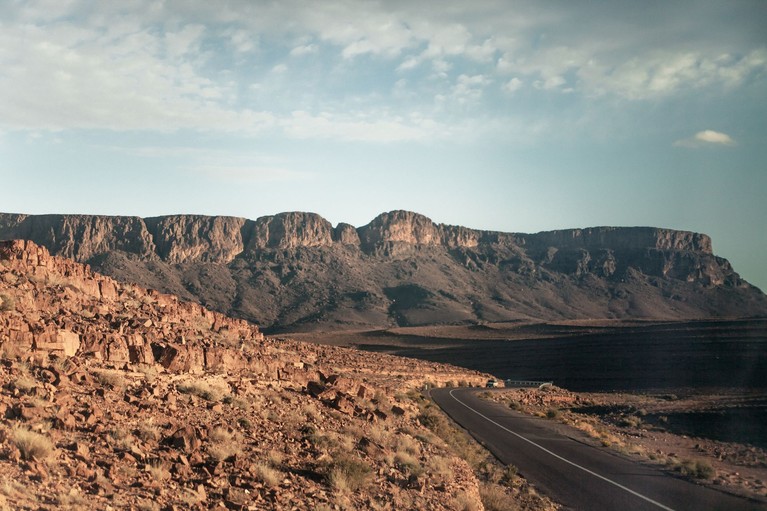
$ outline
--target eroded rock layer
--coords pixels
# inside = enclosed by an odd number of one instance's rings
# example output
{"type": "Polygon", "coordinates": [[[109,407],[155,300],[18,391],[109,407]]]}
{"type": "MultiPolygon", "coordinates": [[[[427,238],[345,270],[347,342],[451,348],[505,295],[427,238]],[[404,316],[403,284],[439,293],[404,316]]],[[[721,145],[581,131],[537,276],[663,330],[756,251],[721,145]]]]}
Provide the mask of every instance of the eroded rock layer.
{"type": "Polygon", "coordinates": [[[119,280],[136,283],[199,302],[212,309],[251,320],[273,329],[353,328],[519,319],[632,318],[690,319],[703,317],[766,316],[767,297],[739,277],[727,260],[714,256],[710,238],[704,234],[648,227],[598,227],[527,234],[492,232],[434,223],[425,216],[403,210],[384,213],[360,228],[342,223],[335,227],[317,214],[293,212],[252,219],[179,215],[151,218],[68,215],[29,215],[0,214],[0,238],[28,239],[45,246],[55,254],[90,263],[94,268],[119,280]]]}

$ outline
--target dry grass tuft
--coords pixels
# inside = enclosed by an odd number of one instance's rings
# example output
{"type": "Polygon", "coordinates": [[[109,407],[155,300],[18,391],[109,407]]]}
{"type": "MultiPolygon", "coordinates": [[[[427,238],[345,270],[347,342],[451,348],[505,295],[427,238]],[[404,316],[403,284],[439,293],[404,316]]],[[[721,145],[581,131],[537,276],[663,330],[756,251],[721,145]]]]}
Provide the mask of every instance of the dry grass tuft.
{"type": "Polygon", "coordinates": [[[97,382],[103,386],[115,389],[120,389],[125,387],[125,380],[124,376],[121,372],[114,370],[100,370],[94,372],[94,376],[97,382]]]}
{"type": "Polygon", "coordinates": [[[279,486],[282,478],[280,472],[268,464],[264,463],[259,463],[255,465],[255,474],[258,479],[268,487],[273,488],[279,486]]]}
{"type": "Polygon", "coordinates": [[[483,504],[486,511],[519,511],[520,508],[510,495],[501,486],[494,484],[482,484],[480,487],[480,496],[483,504]]]}
{"type": "Polygon", "coordinates": [[[171,475],[169,471],[162,462],[158,461],[151,462],[146,465],[145,469],[154,479],[158,481],[162,481],[170,479],[171,475]]]}
{"type": "Polygon", "coordinates": [[[367,484],[371,476],[372,470],[366,463],[348,456],[342,456],[333,462],[330,466],[327,475],[327,480],[331,487],[341,492],[353,492],[361,488],[367,484]]]}
{"type": "Polygon", "coordinates": [[[11,430],[10,440],[19,450],[23,459],[28,460],[34,459],[39,460],[45,460],[53,453],[54,449],[53,444],[49,438],[43,435],[22,427],[17,427],[11,430]]]}
{"type": "Polygon", "coordinates": [[[240,454],[242,450],[240,445],[234,434],[223,428],[217,427],[211,431],[208,438],[209,444],[207,450],[211,459],[217,462],[225,461],[234,456],[240,454]]]}
{"type": "Polygon", "coordinates": [[[194,395],[208,401],[214,402],[221,401],[229,392],[228,388],[224,389],[223,384],[215,385],[202,381],[192,381],[178,384],[176,388],[181,393],[194,395]]]}

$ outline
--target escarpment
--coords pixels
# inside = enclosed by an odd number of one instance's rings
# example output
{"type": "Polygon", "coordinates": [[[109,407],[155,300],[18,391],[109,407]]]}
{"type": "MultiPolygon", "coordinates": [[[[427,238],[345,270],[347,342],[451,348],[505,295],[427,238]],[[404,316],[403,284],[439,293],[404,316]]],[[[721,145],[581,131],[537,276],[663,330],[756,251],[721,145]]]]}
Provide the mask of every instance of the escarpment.
{"type": "Polygon", "coordinates": [[[0,214],[0,239],[27,239],[46,247],[53,253],[84,262],[121,281],[133,282],[197,301],[214,310],[236,315],[274,329],[347,328],[525,319],[628,318],[686,319],[708,317],[767,315],[767,297],[742,279],[726,260],[713,255],[711,239],[704,234],[651,227],[598,227],[527,234],[486,231],[435,223],[423,215],[406,211],[394,211],[382,214],[360,228],[340,222],[336,227],[316,213],[290,212],[250,220],[242,218],[177,215],[150,218],[73,215],[30,215],[0,214]]]}

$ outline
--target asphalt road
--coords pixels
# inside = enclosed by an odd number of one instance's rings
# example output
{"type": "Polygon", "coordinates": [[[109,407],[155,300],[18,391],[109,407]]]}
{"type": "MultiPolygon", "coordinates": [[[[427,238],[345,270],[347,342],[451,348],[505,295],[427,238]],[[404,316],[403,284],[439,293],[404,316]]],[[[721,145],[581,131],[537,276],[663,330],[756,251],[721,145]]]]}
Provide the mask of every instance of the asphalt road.
{"type": "Polygon", "coordinates": [[[554,421],[530,417],[479,397],[474,389],[434,389],[430,395],[440,407],[498,457],[503,463],[515,465],[522,476],[554,500],[569,509],[589,511],[614,510],[624,511],[637,510],[659,511],[708,510],[734,511],[767,509],[767,505],[710,489],[671,475],[655,467],[632,461],[584,442],[580,433],[554,421]]]}

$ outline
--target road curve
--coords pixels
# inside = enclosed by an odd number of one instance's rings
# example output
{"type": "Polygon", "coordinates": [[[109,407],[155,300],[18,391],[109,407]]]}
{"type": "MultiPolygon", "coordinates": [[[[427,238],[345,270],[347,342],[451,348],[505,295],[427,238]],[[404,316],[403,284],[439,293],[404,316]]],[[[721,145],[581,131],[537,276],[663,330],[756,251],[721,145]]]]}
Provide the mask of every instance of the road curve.
{"type": "Polygon", "coordinates": [[[658,468],[633,461],[580,441],[580,433],[554,421],[532,417],[513,411],[502,405],[477,397],[477,389],[433,389],[430,394],[436,403],[458,423],[466,429],[504,463],[517,465],[520,473],[540,490],[569,509],[589,511],[615,510],[622,511],[645,510],[649,511],[718,510],[727,511],[766,510],[767,505],[707,488],[670,475],[658,468]]]}

